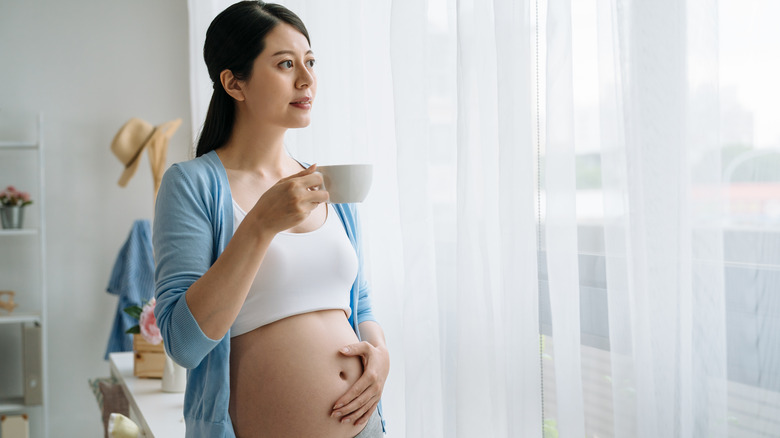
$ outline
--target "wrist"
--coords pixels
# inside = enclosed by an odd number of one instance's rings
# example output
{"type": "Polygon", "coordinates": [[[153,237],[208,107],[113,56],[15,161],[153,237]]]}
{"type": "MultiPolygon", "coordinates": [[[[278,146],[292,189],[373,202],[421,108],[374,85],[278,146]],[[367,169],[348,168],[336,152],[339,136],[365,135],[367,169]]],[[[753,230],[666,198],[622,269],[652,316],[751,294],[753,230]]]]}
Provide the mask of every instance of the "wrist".
{"type": "Polygon", "coordinates": [[[247,215],[241,223],[235,234],[241,234],[243,239],[245,238],[259,246],[267,246],[275,236],[276,232],[272,230],[259,218],[249,215],[247,215]]]}
{"type": "Polygon", "coordinates": [[[369,341],[370,344],[379,350],[383,352],[387,352],[388,350],[386,344],[385,344],[382,342],[375,342],[369,341]]]}
{"type": "Polygon", "coordinates": [[[387,356],[389,355],[389,351],[385,343],[377,340],[375,339],[364,339],[364,341],[368,343],[381,354],[387,356]]]}
{"type": "Polygon", "coordinates": [[[359,328],[361,335],[361,340],[367,342],[376,348],[382,349],[384,351],[388,351],[384,335],[380,326],[374,321],[364,321],[359,324],[359,328]]]}

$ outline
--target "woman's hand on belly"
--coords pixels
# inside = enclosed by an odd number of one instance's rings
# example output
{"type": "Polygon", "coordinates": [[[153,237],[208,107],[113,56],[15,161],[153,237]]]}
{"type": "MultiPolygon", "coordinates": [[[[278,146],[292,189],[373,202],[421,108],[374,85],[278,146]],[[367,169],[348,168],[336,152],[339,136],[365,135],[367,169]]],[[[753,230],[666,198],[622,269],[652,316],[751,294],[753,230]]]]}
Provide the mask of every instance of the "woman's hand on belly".
{"type": "Polygon", "coordinates": [[[341,349],[340,353],[346,356],[360,356],[363,363],[363,374],[348,390],[345,394],[336,401],[331,416],[335,418],[340,418],[342,423],[362,424],[367,422],[380,400],[385,382],[389,372],[389,354],[387,348],[383,346],[377,347],[365,341],[359,343],[351,344],[341,349]]]}

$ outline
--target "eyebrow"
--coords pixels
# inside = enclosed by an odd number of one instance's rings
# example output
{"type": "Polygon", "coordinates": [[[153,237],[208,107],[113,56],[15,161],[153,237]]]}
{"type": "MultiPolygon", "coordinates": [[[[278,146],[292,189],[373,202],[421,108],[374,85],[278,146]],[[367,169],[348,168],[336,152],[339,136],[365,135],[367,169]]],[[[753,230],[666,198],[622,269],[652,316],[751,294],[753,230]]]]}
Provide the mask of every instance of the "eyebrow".
{"type": "MultiPolygon", "coordinates": [[[[295,55],[295,52],[291,50],[281,50],[283,51],[279,51],[273,54],[272,57],[274,57],[285,54],[294,55],[295,55]]],[[[305,54],[306,55],[313,54],[313,52],[310,48],[305,54]]]]}

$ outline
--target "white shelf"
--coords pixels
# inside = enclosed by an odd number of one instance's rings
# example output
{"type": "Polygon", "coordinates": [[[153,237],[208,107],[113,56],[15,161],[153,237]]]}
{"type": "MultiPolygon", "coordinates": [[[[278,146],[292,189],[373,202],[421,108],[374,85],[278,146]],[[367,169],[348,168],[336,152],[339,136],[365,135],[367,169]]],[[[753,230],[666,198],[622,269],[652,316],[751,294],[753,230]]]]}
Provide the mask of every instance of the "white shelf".
{"type": "Polygon", "coordinates": [[[0,310],[0,324],[30,323],[36,323],[40,324],[41,320],[41,316],[37,313],[27,312],[16,312],[9,314],[6,313],[5,310],[0,310]]]}
{"type": "Polygon", "coordinates": [[[28,411],[32,408],[41,405],[26,405],[22,396],[18,396],[16,397],[8,397],[0,398],[0,413],[11,413],[15,412],[28,411]]]}
{"type": "Polygon", "coordinates": [[[35,150],[39,147],[38,143],[34,142],[7,141],[0,141],[0,148],[7,149],[28,149],[35,150]]]}
{"type": "MultiPolygon", "coordinates": [[[[41,436],[49,436],[48,423],[47,332],[45,325],[47,320],[47,302],[46,247],[45,174],[44,176],[45,163],[43,134],[43,115],[38,113],[35,140],[0,140],[0,174],[5,174],[12,165],[1,155],[7,153],[14,154],[22,150],[23,159],[35,161],[37,169],[37,201],[29,208],[34,209],[39,222],[35,226],[19,229],[0,229],[0,251],[7,249],[5,242],[13,236],[25,238],[24,244],[37,246],[40,271],[34,275],[40,280],[40,286],[36,287],[39,304],[35,307],[15,310],[11,313],[0,308],[0,325],[17,324],[25,325],[22,332],[23,353],[17,359],[22,363],[23,375],[1,375],[4,383],[13,379],[21,379],[25,394],[17,397],[0,396],[0,413],[28,412],[33,408],[39,409],[31,417],[32,430],[37,430],[41,436]],[[24,403],[25,398],[32,400],[41,400],[41,404],[28,405],[24,403]],[[27,240],[31,236],[38,238],[27,240]],[[36,351],[41,355],[36,358],[36,351]]],[[[0,353],[4,360],[17,360],[16,353],[10,356],[0,353]]],[[[24,133],[18,136],[28,138],[24,133]]],[[[0,289],[4,289],[2,285],[0,280],[0,289]]]]}
{"type": "Polygon", "coordinates": [[[38,229],[32,228],[23,228],[21,229],[0,229],[0,236],[10,236],[31,235],[38,235],[38,229]]]}
{"type": "Polygon", "coordinates": [[[29,408],[30,407],[24,404],[23,397],[19,396],[19,397],[4,398],[0,398],[0,413],[8,413],[12,412],[19,411],[29,408]]]}

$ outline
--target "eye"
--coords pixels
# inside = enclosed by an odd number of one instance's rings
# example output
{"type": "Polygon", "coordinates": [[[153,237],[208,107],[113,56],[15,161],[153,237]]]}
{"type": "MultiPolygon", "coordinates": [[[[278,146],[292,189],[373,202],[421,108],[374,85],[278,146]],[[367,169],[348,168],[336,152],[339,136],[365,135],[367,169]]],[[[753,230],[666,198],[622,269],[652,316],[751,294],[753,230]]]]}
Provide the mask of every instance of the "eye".
{"type": "Polygon", "coordinates": [[[315,59],[310,59],[306,61],[306,63],[309,68],[313,68],[316,62],[315,59]]]}
{"type": "Polygon", "coordinates": [[[279,65],[280,67],[288,69],[293,67],[293,62],[290,60],[284,60],[286,61],[282,61],[279,65]]]}

